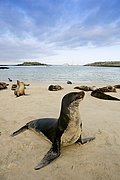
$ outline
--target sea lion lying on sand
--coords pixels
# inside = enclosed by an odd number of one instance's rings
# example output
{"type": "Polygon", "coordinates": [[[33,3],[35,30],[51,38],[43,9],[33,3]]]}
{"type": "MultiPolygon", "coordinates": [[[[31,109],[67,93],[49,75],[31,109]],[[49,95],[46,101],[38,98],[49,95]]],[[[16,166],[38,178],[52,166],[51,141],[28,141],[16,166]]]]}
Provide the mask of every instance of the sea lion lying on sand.
{"type": "Polygon", "coordinates": [[[117,92],[115,86],[109,86],[111,85],[107,86],[95,89],[98,90],[100,92],[117,92]]]}
{"type": "Polygon", "coordinates": [[[71,81],[67,81],[67,84],[72,84],[72,82],[71,81]]]}
{"type": "Polygon", "coordinates": [[[64,89],[59,85],[50,85],[48,88],[49,91],[56,91],[64,89]]]}
{"type": "Polygon", "coordinates": [[[90,91],[99,90],[100,93],[100,91],[103,92],[116,92],[116,90],[115,86],[107,86],[99,88],[96,88],[96,86],[88,87],[90,86],[77,86],[75,87],[74,88],[74,89],[78,89],[86,91],[90,91]]]}
{"type": "Polygon", "coordinates": [[[0,82],[0,90],[5,89],[7,89],[7,86],[10,84],[6,84],[5,82],[0,82]]]}
{"type": "Polygon", "coordinates": [[[96,86],[88,87],[90,86],[77,86],[73,88],[76,89],[87,91],[92,91],[96,89],[96,86]]]}
{"type": "Polygon", "coordinates": [[[120,89],[120,85],[114,85],[114,87],[120,89]]]}
{"type": "Polygon", "coordinates": [[[107,100],[111,100],[120,101],[120,99],[117,98],[106,94],[102,92],[97,89],[97,90],[91,92],[91,96],[101,99],[107,100]]]}

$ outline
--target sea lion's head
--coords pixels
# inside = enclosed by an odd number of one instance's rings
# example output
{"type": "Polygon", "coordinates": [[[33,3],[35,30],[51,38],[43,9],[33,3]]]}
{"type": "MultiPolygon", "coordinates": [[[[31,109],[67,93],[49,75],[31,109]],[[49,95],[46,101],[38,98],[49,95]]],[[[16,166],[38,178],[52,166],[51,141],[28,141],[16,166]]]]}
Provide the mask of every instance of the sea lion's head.
{"type": "Polygon", "coordinates": [[[79,91],[81,92],[72,92],[65,95],[62,100],[62,105],[68,107],[74,105],[78,106],[80,101],[82,101],[84,97],[85,93],[84,91],[79,91]]]}
{"type": "Polygon", "coordinates": [[[64,130],[66,129],[69,123],[69,122],[73,121],[71,122],[75,122],[79,121],[80,117],[79,109],[79,105],[80,101],[82,101],[84,97],[85,93],[84,91],[80,91],[78,92],[71,92],[65,95],[62,100],[61,110],[59,120],[59,129],[64,130]]]}
{"type": "Polygon", "coordinates": [[[71,92],[65,95],[62,100],[61,109],[61,114],[64,114],[65,116],[69,116],[76,111],[78,111],[78,109],[80,101],[82,101],[84,97],[85,93],[84,91],[80,91],[78,92],[71,92]]]}

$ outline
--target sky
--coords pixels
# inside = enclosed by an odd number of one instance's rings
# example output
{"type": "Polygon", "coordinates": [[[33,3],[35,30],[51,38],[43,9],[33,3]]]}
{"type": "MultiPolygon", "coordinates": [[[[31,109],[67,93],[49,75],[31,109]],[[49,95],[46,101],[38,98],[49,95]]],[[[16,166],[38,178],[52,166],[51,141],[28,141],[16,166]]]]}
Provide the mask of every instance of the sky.
{"type": "Polygon", "coordinates": [[[99,61],[120,60],[120,0],[0,0],[0,64],[16,64],[21,63],[25,61],[38,61],[43,63],[52,64],[84,64],[99,61]]]}

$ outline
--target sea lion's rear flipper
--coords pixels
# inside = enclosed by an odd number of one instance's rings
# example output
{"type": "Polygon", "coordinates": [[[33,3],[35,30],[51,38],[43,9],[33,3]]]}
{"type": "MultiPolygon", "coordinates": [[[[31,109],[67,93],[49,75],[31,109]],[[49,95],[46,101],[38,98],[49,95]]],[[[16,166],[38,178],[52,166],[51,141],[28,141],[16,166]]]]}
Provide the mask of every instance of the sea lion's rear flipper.
{"type": "Polygon", "coordinates": [[[50,149],[41,161],[39,164],[38,162],[38,165],[33,169],[38,170],[48,165],[49,164],[55,159],[60,156],[60,140],[56,140],[52,145],[51,149],[50,149]]]}
{"type": "Polygon", "coordinates": [[[26,125],[22,127],[16,131],[11,134],[12,138],[13,137],[21,133],[22,132],[23,132],[28,129],[28,124],[26,124],[26,125]]]}

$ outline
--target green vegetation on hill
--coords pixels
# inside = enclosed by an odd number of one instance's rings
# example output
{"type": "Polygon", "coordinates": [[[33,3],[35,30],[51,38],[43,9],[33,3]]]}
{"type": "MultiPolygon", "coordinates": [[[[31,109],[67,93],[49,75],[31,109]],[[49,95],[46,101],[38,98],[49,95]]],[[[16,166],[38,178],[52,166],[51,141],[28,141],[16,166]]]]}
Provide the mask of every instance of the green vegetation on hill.
{"type": "Polygon", "coordinates": [[[103,62],[96,62],[83,65],[85,66],[92,66],[105,67],[120,67],[120,61],[107,61],[103,62]]]}
{"type": "Polygon", "coordinates": [[[17,66],[49,66],[47,64],[36,62],[32,61],[34,62],[24,62],[21,64],[17,64],[17,66]]]}

